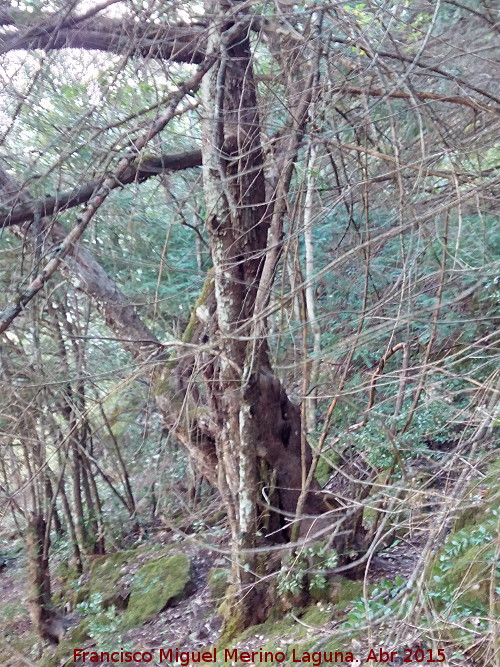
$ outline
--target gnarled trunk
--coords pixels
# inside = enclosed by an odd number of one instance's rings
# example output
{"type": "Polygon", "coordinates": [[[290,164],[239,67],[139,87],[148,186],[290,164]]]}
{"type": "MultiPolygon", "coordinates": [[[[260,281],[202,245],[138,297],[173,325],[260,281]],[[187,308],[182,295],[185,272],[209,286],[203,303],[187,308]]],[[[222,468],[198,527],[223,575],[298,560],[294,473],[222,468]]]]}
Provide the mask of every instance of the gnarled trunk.
{"type": "MultiPolygon", "coordinates": [[[[215,443],[218,465],[218,485],[225,503],[232,531],[233,559],[231,617],[242,625],[258,621],[262,606],[259,602],[258,578],[257,535],[265,533],[266,528],[282,541],[288,537],[287,520],[294,516],[310,456],[302,447],[300,409],[289,400],[283,387],[272,371],[268,355],[265,328],[261,328],[261,335],[253,336],[254,311],[268,245],[268,234],[275,210],[275,201],[267,202],[258,104],[252,69],[252,56],[248,35],[243,31],[231,40],[226,39],[228,26],[221,23],[211,25],[208,41],[208,54],[220,53],[218,63],[205,75],[202,85],[204,115],[202,151],[207,218],[214,267],[215,311],[210,327],[210,342],[220,351],[205,368],[205,382],[212,415],[216,423],[215,443]],[[275,486],[275,494],[267,501],[273,507],[262,510],[270,486],[275,486]]],[[[326,508],[314,482],[303,507],[306,514],[320,515],[326,508]]],[[[218,2],[213,5],[214,15],[223,16],[228,3],[218,2]]],[[[311,528],[310,520],[304,530],[311,528]]]]}

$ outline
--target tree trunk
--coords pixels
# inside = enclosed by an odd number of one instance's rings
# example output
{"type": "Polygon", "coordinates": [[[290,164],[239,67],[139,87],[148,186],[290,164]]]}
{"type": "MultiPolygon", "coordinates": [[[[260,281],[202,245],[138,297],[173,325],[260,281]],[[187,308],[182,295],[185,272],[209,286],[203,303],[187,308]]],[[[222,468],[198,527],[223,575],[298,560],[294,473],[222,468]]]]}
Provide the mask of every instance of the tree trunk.
{"type": "Polygon", "coordinates": [[[33,514],[28,524],[26,532],[26,545],[28,560],[29,584],[29,610],[33,625],[39,637],[57,644],[62,634],[62,628],[57,615],[51,604],[51,589],[48,556],[43,555],[48,553],[48,549],[44,549],[46,534],[46,522],[41,514],[33,514]]]}
{"type": "Polygon", "coordinates": [[[304,397],[307,432],[312,435],[316,432],[317,382],[318,378],[321,343],[321,329],[316,315],[314,289],[314,255],[313,232],[313,202],[315,186],[315,177],[313,173],[316,157],[316,149],[315,145],[310,145],[307,165],[306,188],[304,207],[304,232],[305,254],[305,297],[307,309],[307,326],[311,331],[313,340],[312,357],[311,363],[307,365],[309,372],[306,377],[307,382],[306,386],[307,396],[304,397]]]}
{"type": "MultiPolygon", "coordinates": [[[[217,340],[221,353],[206,369],[205,374],[211,410],[217,424],[216,447],[218,466],[218,485],[224,501],[232,533],[232,580],[234,596],[231,613],[241,627],[255,621],[255,612],[260,606],[255,599],[255,589],[246,590],[255,583],[256,557],[253,548],[258,527],[257,514],[257,458],[255,431],[257,422],[251,395],[246,390],[251,377],[244,378],[245,372],[258,373],[260,350],[253,359],[247,360],[248,344],[240,339],[249,333],[248,323],[252,312],[260,268],[259,251],[265,247],[267,232],[262,154],[259,137],[260,129],[248,38],[240,34],[233,42],[226,43],[224,29],[213,22],[208,37],[208,54],[221,53],[220,61],[205,75],[202,84],[204,115],[202,152],[207,219],[213,263],[216,311],[210,334],[213,341],[217,340]]],[[[223,3],[215,2],[212,7],[216,16],[224,13],[223,3]]]]}
{"type": "MultiPolygon", "coordinates": [[[[202,151],[207,218],[214,267],[215,313],[210,332],[211,341],[221,352],[205,368],[206,385],[213,417],[217,424],[216,447],[218,466],[218,485],[227,509],[232,535],[232,584],[231,625],[233,629],[262,620],[265,610],[257,583],[259,566],[255,550],[258,535],[265,531],[260,506],[272,476],[277,486],[267,528],[284,541],[290,536],[286,520],[294,518],[298,499],[311,457],[309,449],[302,447],[300,409],[290,401],[270,365],[264,327],[262,335],[252,339],[252,325],[272,217],[277,215],[274,200],[267,202],[262,147],[260,141],[261,131],[249,40],[244,32],[231,42],[226,39],[225,28],[212,24],[208,38],[208,54],[220,52],[220,59],[202,80],[202,96],[204,114],[202,151]]],[[[320,515],[326,509],[313,481],[304,506],[305,514],[320,515]]],[[[214,14],[221,16],[228,3],[218,2],[213,5],[214,14]]],[[[302,533],[309,531],[315,520],[303,521],[302,533]]],[[[281,185],[286,196],[286,181],[281,185]]]]}

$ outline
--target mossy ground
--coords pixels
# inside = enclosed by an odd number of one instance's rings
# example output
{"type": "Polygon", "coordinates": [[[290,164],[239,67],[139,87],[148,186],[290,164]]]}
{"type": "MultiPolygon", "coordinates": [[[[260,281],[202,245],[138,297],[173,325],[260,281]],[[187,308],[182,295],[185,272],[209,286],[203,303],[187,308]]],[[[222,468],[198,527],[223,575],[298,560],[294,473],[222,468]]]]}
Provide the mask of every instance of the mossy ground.
{"type": "MultiPolygon", "coordinates": [[[[99,595],[100,607],[94,610],[89,604],[87,615],[69,631],[57,648],[47,651],[39,667],[53,667],[72,654],[73,648],[80,647],[88,640],[92,640],[96,645],[109,643],[110,638],[116,643],[121,635],[129,629],[141,625],[154,617],[172,601],[184,593],[188,588],[190,581],[190,559],[184,554],[171,555],[170,548],[159,550],[143,548],[111,554],[94,559],[91,566],[89,581],[86,588],[89,592],[89,601],[94,595],[99,595]],[[117,599],[125,600],[126,609],[122,612],[122,607],[116,605],[117,599]],[[123,590],[128,590],[129,594],[123,597],[123,590]]],[[[107,650],[105,645],[98,650],[107,650]]]]}
{"type": "Polygon", "coordinates": [[[249,628],[226,644],[222,640],[217,643],[218,655],[222,655],[225,648],[243,647],[245,651],[249,645],[254,650],[261,648],[265,651],[275,652],[279,650],[285,652],[287,658],[285,662],[280,664],[292,665],[293,650],[299,655],[306,651],[349,651],[352,639],[356,638],[357,634],[354,630],[349,633],[344,633],[341,643],[338,639],[329,639],[325,641],[324,631],[330,622],[337,617],[342,610],[352,600],[342,597],[354,594],[358,597],[360,582],[348,582],[354,586],[337,587],[339,604],[316,603],[303,609],[292,612],[279,619],[271,618],[264,623],[249,628]]]}
{"type": "Polygon", "coordinates": [[[130,550],[111,554],[94,559],[91,565],[89,581],[89,596],[96,593],[101,594],[104,608],[113,604],[119,606],[123,606],[121,599],[125,594],[124,581],[137,558],[138,554],[135,550],[130,550]]]}
{"type": "Polygon", "coordinates": [[[186,592],[190,582],[190,562],[188,557],[182,553],[150,561],[142,566],[135,574],[128,606],[123,618],[122,626],[124,630],[141,625],[163,610],[168,604],[177,599],[186,592]]]}

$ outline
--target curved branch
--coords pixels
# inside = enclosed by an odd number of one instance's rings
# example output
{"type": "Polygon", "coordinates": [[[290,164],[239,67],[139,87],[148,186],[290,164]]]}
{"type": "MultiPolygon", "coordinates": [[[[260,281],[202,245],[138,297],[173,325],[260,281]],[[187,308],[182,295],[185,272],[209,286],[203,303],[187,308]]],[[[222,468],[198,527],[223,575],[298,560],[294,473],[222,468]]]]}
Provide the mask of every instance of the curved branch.
{"type": "MultiPolygon", "coordinates": [[[[88,201],[96,190],[102,183],[102,179],[96,179],[77,187],[70,191],[34,200],[30,199],[25,201],[17,192],[11,195],[12,201],[5,201],[5,192],[0,203],[0,229],[30,221],[36,213],[42,217],[66,210],[88,201]]],[[[153,176],[166,171],[175,171],[201,166],[201,150],[193,150],[181,153],[167,154],[157,157],[147,157],[137,164],[131,164],[120,177],[119,185],[125,185],[135,182],[142,182],[153,176]]],[[[5,184],[5,175],[0,168],[0,187],[5,184]]]]}
{"type": "MultiPolygon", "coordinates": [[[[159,340],[138,316],[136,311],[119,288],[115,281],[110,277],[88,249],[77,241],[65,259],[62,270],[74,288],[83,292],[93,301],[108,325],[134,359],[138,360],[161,347],[159,340]]],[[[0,166],[0,193],[14,195],[23,205],[30,206],[33,201],[27,191],[0,166]]],[[[48,243],[54,246],[61,245],[68,232],[59,222],[41,219],[44,235],[48,243]]],[[[33,226],[13,226],[11,230],[18,238],[36,243],[36,236],[33,226]]]]}
{"type": "MultiPolygon", "coordinates": [[[[15,50],[28,50],[39,49],[48,51],[66,48],[76,48],[105,51],[121,55],[138,56],[200,64],[204,57],[204,27],[199,25],[177,25],[173,26],[134,21],[130,19],[119,20],[101,16],[80,21],[77,17],[64,21],[61,26],[54,23],[55,16],[48,15],[45,20],[37,25],[25,28],[19,28],[13,33],[11,29],[0,32],[0,54],[15,50]]],[[[16,25],[15,15],[10,23],[16,25]]],[[[8,20],[6,15],[4,23],[8,20]]]]}
{"type": "MultiPolygon", "coordinates": [[[[485,111],[500,115],[500,109],[482,103],[459,95],[442,95],[430,92],[414,91],[414,97],[422,100],[426,100],[456,104],[468,107],[478,111],[485,111]]],[[[412,94],[397,90],[389,92],[380,89],[352,87],[350,86],[344,86],[333,89],[334,93],[338,92],[356,95],[364,95],[378,97],[382,97],[386,95],[391,98],[408,99],[412,99],[412,94]]]]}

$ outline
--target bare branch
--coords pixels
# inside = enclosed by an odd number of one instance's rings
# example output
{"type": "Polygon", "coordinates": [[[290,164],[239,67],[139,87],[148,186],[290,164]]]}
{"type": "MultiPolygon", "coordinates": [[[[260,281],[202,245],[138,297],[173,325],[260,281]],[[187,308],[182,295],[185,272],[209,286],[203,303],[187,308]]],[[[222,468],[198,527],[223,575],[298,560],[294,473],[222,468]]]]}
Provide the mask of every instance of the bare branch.
{"type": "MultiPolygon", "coordinates": [[[[88,201],[104,180],[100,178],[76,187],[70,191],[34,200],[20,201],[18,192],[12,193],[10,201],[6,201],[4,193],[0,202],[0,229],[32,220],[36,212],[43,217],[66,210],[88,201]]],[[[193,150],[181,153],[167,154],[157,157],[148,157],[139,162],[131,164],[121,176],[118,185],[125,185],[136,182],[143,182],[153,176],[168,171],[175,171],[201,166],[201,150],[193,150]]],[[[0,187],[7,185],[6,173],[0,166],[0,187]]]]}
{"type": "MultiPolygon", "coordinates": [[[[122,55],[138,56],[200,64],[204,57],[204,27],[199,25],[167,26],[144,22],[139,23],[132,20],[118,20],[100,16],[80,21],[78,17],[66,20],[59,26],[54,23],[54,16],[48,15],[45,21],[28,29],[19,27],[15,33],[10,29],[0,33],[0,54],[15,50],[30,50],[34,49],[49,50],[68,48],[75,48],[104,51],[122,55]]],[[[3,18],[4,23],[16,24],[20,18],[13,15],[6,14],[3,18]]]]}
{"type": "Polygon", "coordinates": [[[389,93],[380,89],[350,87],[340,87],[334,91],[356,95],[364,95],[378,97],[382,97],[386,95],[391,98],[408,99],[415,97],[418,99],[442,102],[456,104],[468,107],[478,111],[485,111],[500,115],[500,108],[493,107],[465,97],[456,95],[441,95],[429,92],[417,91],[413,91],[413,95],[400,91],[392,91],[389,93]]]}

